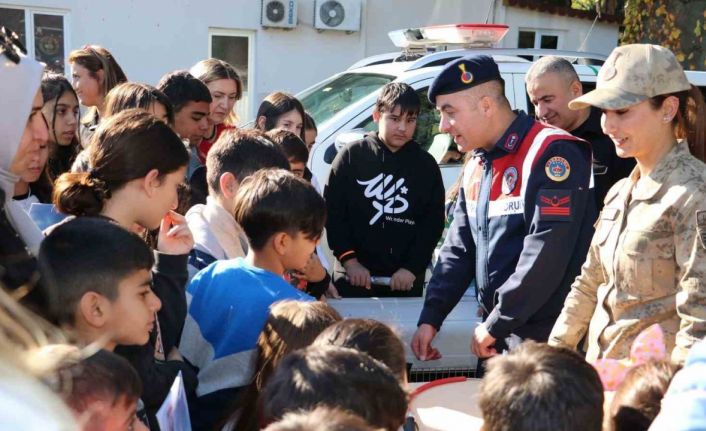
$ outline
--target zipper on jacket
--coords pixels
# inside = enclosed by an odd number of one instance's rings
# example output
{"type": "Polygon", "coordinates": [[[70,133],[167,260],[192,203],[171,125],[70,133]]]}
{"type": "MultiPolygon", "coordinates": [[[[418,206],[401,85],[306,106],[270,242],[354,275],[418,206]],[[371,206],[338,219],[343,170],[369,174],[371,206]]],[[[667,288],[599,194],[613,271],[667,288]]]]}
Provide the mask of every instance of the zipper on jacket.
{"type": "MultiPolygon", "coordinates": [[[[488,227],[489,225],[488,217],[490,193],[492,182],[492,162],[488,159],[487,154],[481,154],[483,170],[476,211],[476,218],[478,225],[479,240],[476,250],[477,269],[481,271],[481,275],[476,272],[476,281],[479,292],[485,291],[486,296],[489,292],[487,290],[489,286],[488,277],[489,237],[488,227]]],[[[495,306],[494,294],[491,306],[495,306]]]]}

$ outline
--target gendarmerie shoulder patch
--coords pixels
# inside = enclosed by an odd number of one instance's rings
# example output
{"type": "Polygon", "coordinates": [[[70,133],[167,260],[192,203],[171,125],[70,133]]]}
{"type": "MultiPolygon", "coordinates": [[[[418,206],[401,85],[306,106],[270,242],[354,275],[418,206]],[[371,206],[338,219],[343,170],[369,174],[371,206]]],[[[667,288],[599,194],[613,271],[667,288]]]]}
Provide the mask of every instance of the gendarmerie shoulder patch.
{"type": "Polygon", "coordinates": [[[696,212],[697,232],[701,245],[706,250],[706,210],[701,210],[696,212]]]}
{"type": "Polygon", "coordinates": [[[571,170],[569,162],[563,157],[556,156],[550,158],[545,165],[545,172],[549,179],[556,182],[561,182],[565,180],[569,177],[571,170]]]}

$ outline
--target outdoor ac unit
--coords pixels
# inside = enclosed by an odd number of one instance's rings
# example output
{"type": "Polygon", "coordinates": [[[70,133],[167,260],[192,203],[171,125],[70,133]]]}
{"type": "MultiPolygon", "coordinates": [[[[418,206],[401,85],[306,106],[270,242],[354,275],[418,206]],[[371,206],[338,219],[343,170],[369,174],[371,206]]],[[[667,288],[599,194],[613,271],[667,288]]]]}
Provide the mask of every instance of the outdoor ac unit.
{"type": "Polygon", "coordinates": [[[334,30],[352,32],[359,31],[361,23],[361,0],[315,0],[314,14],[315,28],[322,30],[334,30]]]}
{"type": "Polygon", "coordinates": [[[261,19],[261,23],[262,27],[292,28],[296,27],[297,23],[297,0],[262,0],[261,19]]]}

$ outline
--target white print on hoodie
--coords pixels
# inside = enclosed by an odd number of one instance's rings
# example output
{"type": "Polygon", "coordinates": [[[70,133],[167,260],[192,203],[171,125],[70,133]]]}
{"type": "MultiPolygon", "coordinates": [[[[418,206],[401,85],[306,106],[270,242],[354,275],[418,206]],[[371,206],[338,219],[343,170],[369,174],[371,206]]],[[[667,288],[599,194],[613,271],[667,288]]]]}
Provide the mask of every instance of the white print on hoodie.
{"type": "Polygon", "coordinates": [[[408,189],[404,185],[405,179],[401,178],[394,182],[394,175],[385,175],[382,172],[375,177],[367,181],[363,181],[357,180],[357,183],[365,187],[364,196],[372,201],[372,205],[378,212],[369,220],[369,225],[375,224],[383,214],[403,214],[409,207],[409,202],[401,195],[407,195],[408,189]]]}

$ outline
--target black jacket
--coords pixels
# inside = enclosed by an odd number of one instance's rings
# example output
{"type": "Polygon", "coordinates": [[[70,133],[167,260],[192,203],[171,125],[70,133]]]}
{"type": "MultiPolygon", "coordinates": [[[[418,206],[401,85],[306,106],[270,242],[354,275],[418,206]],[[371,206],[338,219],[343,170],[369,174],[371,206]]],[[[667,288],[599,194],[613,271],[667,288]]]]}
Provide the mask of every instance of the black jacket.
{"type": "Polygon", "coordinates": [[[592,106],[589,117],[577,128],[570,133],[575,136],[583,139],[587,141],[591,144],[593,155],[593,170],[595,186],[595,192],[596,208],[600,211],[603,206],[603,202],[607,193],[614,184],[619,180],[629,176],[636,163],[634,158],[621,158],[617,156],[614,143],[608,136],[603,133],[601,126],[601,110],[592,106]]]}
{"type": "MultiPolygon", "coordinates": [[[[165,399],[177,374],[181,371],[186,392],[190,394],[194,392],[197,385],[197,378],[193,369],[186,363],[182,361],[160,361],[155,358],[155,343],[156,335],[153,331],[150,337],[150,342],[143,346],[118,346],[114,352],[127,359],[137,371],[141,379],[143,386],[142,398],[150,420],[151,429],[157,429],[154,415],[165,399]]],[[[155,264],[152,271],[153,275],[153,288],[156,295],[162,302],[162,307],[158,313],[159,328],[165,355],[178,343],[186,316],[186,304],[185,287],[188,277],[186,266],[188,255],[168,255],[155,252],[155,264]]]]}
{"type": "Polygon", "coordinates": [[[329,245],[337,259],[342,262],[355,256],[374,276],[390,276],[400,268],[405,268],[422,279],[444,227],[444,188],[439,168],[433,157],[412,140],[393,153],[380,141],[376,133],[371,133],[362,140],[351,144],[342,149],[334,160],[325,192],[328,213],[327,234],[329,245]]]}

